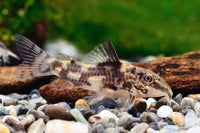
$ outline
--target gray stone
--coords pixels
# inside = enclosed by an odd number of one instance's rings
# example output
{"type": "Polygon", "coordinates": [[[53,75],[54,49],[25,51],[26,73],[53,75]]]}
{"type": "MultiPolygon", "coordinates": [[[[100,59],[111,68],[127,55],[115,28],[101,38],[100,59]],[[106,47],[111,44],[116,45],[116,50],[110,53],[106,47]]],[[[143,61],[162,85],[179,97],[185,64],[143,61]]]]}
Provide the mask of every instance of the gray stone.
{"type": "Polygon", "coordinates": [[[179,112],[181,109],[180,103],[179,105],[176,101],[174,101],[172,100],[171,104],[171,108],[172,108],[174,112],[179,112]]]}
{"type": "Polygon", "coordinates": [[[179,131],[179,127],[176,125],[169,125],[164,127],[159,131],[162,133],[177,133],[179,131]]]}
{"type": "Polygon", "coordinates": [[[167,122],[158,122],[157,125],[159,130],[160,130],[164,127],[169,125],[168,124],[167,122]]]}
{"type": "Polygon", "coordinates": [[[104,133],[105,130],[103,125],[101,124],[97,124],[92,128],[91,133],[104,133]]]}
{"type": "Polygon", "coordinates": [[[140,121],[142,122],[149,123],[154,122],[158,122],[160,119],[155,113],[151,112],[143,112],[140,116],[140,121]]]}
{"type": "Polygon", "coordinates": [[[48,122],[49,121],[49,117],[48,116],[44,114],[45,113],[41,111],[31,110],[27,113],[32,114],[33,114],[36,119],[43,118],[45,122],[48,122]]]}
{"type": "Polygon", "coordinates": [[[119,119],[117,123],[118,126],[122,126],[125,130],[132,122],[132,118],[134,118],[132,116],[128,114],[123,114],[125,115],[122,115],[119,119]]]}
{"type": "Polygon", "coordinates": [[[103,132],[106,133],[119,133],[118,129],[110,127],[108,128],[103,132]]]}
{"type": "Polygon", "coordinates": [[[13,94],[6,95],[13,99],[24,100],[22,99],[27,100],[28,98],[29,97],[25,94],[11,93],[13,94]]]}
{"type": "Polygon", "coordinates": [[[180,105],[181,102],[183,97],[181,93],[179,93],[172,99],[180,105]]]}
{"type": "Polygon", "coordinates": [[[39,98],[35,98],[28,101],[31,103],[35,103],[38,107],[39,106],[43,105],[47,103],[47,101],[41,97],[37,97],[39,98]]]}

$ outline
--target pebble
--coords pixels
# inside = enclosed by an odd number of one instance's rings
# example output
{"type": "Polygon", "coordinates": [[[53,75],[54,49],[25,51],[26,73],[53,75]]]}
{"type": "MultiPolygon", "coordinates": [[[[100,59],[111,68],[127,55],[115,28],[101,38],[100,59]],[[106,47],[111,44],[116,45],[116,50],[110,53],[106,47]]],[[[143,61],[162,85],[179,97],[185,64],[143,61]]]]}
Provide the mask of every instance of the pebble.
{"type": "Polygon", "coordinates": [[[160,98],[156,103],[155,106],[156,110],[157,109],[164,105],[167,105],[168,103],[168,99],[165,97],[160,98]]]}
{"type": "Polygon", "coordinates": [[[147,123],[141,123],[137,125],[130,130],[130,133],[145,133],[149,126],[147,123]]]}
{"type": "Polygon", "coordinates": [[[91,129],[91,133],[104,133],[105,131],[105,129],[103,125],[101,124],[103,123],[99,123],[97,124],[91,129]]]}
{"type": "Polygon", "coordinates": [[[110,118],[112,118],[116,121],[118,121],[119,118],[113,113],[107,110],[105,110],[101,111],[98,115],[102,118],[102,121],[107,122],[108,122],[110,118]]]}
{"type": "Polygon", "coordinates": [[[19,100],[15,99],[9,98],[11,99],[5,99],[3,102],[3,104],[4,106],[15,105],[19,102],[17,101],[19,100]]]}
{"type": "Polygon", "coordinates": [[[132,119],[133,117],[129,114],[127,113],[121,116],[120,117],[118,121],[117,120],[117,125],[123,127],[124,129],[128,129],[126,128],[132,123],[132,119]]]}
{"type": "Polygon", "coordinates": [[[103,105],[101,105],[97,107],[96,112],[98,115],[101,111],[105,110],[105,107],[103,105]]]}
{"type": "Polygon", "coordinates": [[[10,132],[9,128],[2,124],[0,124],[0,133],[10,133],[10,132]]]}
{"type": "Polygon", "coordinates": [[[31,124],[28,128],[28,133],[43,133],[45,130],[45,124],[43,119],[41,118],[37,120],[31,124]]]}
{"type": "Polygon", "coordinates": [[[182,94],[180,93],[176,95],[173,99],[173,100],[179,104],[180,104],[183,98],[182,94]]]}
{"type": "Polygon", "coordinates": [[[181,105],[180,103],[182,110],[184,108],[188,108],[193,109],[194,107],[195,100],[192,98],[184,97],[181,102],[181,105]]]}
{"type": "Polygon", "coordinates": [[[200,118],[199,118],[195,121],[195,125],[196,125],[200,126],[200,118]]]}
{"type": "Polygon", "coordinates": [[[149,112],[143,112],[140,116],[140,121],[143,122],[149,123],[153,122],[157,122],[161,120],[160,119],[155,113],[149,112]]]}
{"type": "Polygon", "coordinates": [[[147,110],[148,109],[152,106],[151,105],[156,103],[157,101],[153,98],[148,98],[146,102],[147,106],[147,110]]]}
{"type": "Polygon", "coordinates": [[[77,108],[79,106],[84,106],[88,108],[90,108],[86,101],[87,100],[82,99],[78,99],[80,100],[77,100],[75,104],[75,108],[77,108]]]}
{"type": "Polygon", "coordinates": [[[47,102],[44,98],[40,97],[35,98],[28,101],[31,103],[34,103],[38,106],[36,107],[43,105],[47,103],[47,102]]]}
{"type": "Polygon", "coordinates": [[[98,115],[94,115],[90,117],[89,117],[88,121],[90,124],[94,124],[96,122],[102,121],[102,118],[98,115]]]}
{"type": "Polygon", "coordinates": [[[13,99],[14,99],[23,100],[21,99],[27,100],[28,98],[29,97],[25,94],[12,93],[8,95],[7,96],[13,99]]]}
{"type": "Polygon", "coordinates": [[[176,125],[170,125],[166,126],[159,131],[162,133],[178,133],[179,129],[180,128],[176,125]]]}
{"type": "Polygon", "coordinates": [[[89,132],[88,127],[88,126],[79,122],[70,121],[60,120],[51,120],[46,124],[45,133],[87,133],[89,132]]]}
{"type": "Polygon", "coordinates": [[[28,112],[30,113],[28,114],[33,114],[36,119],[43,118],[45,122],[48,122],[49,121],[49,117],[48,116],[43,113],[45,112],[32,110],[28,112]]]}
{"type": "Polygon", "coordinates": [[[101,100],[96,103],[92,105],[91,104],[91,109],[95,110],[95,112],[97,112],[97,108],[100,106],[105,106],[103,107],[112,109],[118,106],[118,105],[114,100],[110,99],[104,99],[102,100],[101,100]]]}
{"type": "Polygon", "coordinates": [[[71,109],[70,105],[65,102],[59,102],[57,105],[66,109],[67,110],[71,110],[71,109]]]}
{"type": "Polygon", "coordinates": [[[199,133],[200,131],[200,126],[194,126],[190,128],[185,132],[188,133],[199,133]]]}
{"type": "Polygon", "coordinates": [[[197,116],[200,117],[200,102],[196,102],[194,105],[194,110],[197,116]]]}
{"type": "Polygon", "coordinates": [[[14,116],[17,117],[17,110],[15,108],[11,108],[13,109],[10,109],[9,114],[14,116]]]}
{"type": "Polygon", "coordinates": [[[12,99],[10,97],[3,95],[0,94],[1,103],[4,103],[5,100],[12,99]]]}
{"type": "Polygon", "coordinates": [[[46,105],[45,114],[45,115],[49,116],[50,119],[58,119],[67,120],[71,121],[69,120],[74,120],[74,118],[71,114],[69,110],[67,110],[64,108],[60,106],[56,105],[48,105],[47,107],[46,105]]]}
{"type": "Polygon", "coordinates": [[[160,107],[157,111],[157,115],[162,118],[164,118],[168,117],[169,113],[171,113],[173,111],[172,108],[166,105],[164,105],[160,107]]]}
{"type": "Polygon", "coordinates": [[[78,106],[77,108],[83,115],[88,121],[89,117],[95,114],[95,111],[90,109],[91,108],[87,108],[86,106],[80,105],[82,106],[78,106]]]}
{"type": "Polygon", "coordinates": [[[91,127],[88,122],[84,117],[80,111],[78,109],[74,108],[75,109],[71,109],[70,112],[77,122],[80,122],[86,125],[87,125],[89,130],[91,129],[91,127]]]}
{"type": "Polygon", "coordinates": [[[148,128],[146,132],[147,133],[160,133],[160,131],[157,131],[151,128],[148,128]]]}
{"type": "Polygon", "coordinates": [[[106,133],[119,133],[119,130],[115,128],[110,127],[108,128],[103,132],[106,133]]]}
{"type": "Polygon", "coordinates": [[[31,114],[30,114],[26,116],[25,116],[21,121],[24,126],[24,127],[28,126],[35,121],[35,117],[31,114]]]}
{"type": "Polygon", "coordinates": [[[151,122],[153,123],[149,123],[149,128],[151,128],[155,130],[158,130],[158,122],[151,122]]]}
{"type": "Polygon", "coordinates": [[[180,103],[179,105],[176,101],[172,100],[171,105],[172,110],[175,112],[179,112],[181,109],[180,103]]]}
{"type": "Polygon", "coordinates": [[[190,94],[186,97],[192,98],[197,101],[199,101],[200,94],[190,94]]]}
{"type": "Polygon", "coordinates": [[[2,122],[6,123],[7,124],[13,128],[14,129],[16,130],[14,131],[20,131],[24,132],[25,130],[23,125],[16,117],[9,115],[8,116],[4,116],[2,120],[2,122]]]}
{"type": "Polygon", "coordinates": [[[185,125],[185,119],[182,113],[176,112],[171,112],[168,116],[168,118],[172,120],[174,124],[180,127],[184,127],[185,125]]]}
{"type": "Polygon", "coordinates": [[[1,112],[5,112],[6,110],[6,109],[1,103],[0,106],[0,110],[1,112]]]}
{"type": "Polygon", "coordinates": [[[159,122],[157,123],[158,129],[158,130],[162,129],[164,127],[170,125],[166,122],[159,122]]]}
{"type": "Polygon", "coordinates": [[[134,106],[136,109],[136,111],[141,113],[147,109],[147,106],[146,99],[141,98],[137,98],[135,101],[134,106]]]}
{"type": "Polygon", "coordinates": [[[189,110],[185,116],[185,128],[188,128],[194,126],[196,121],[198,118],[194,111],[192,110],[190,110],[190,112],[189,110]]]}

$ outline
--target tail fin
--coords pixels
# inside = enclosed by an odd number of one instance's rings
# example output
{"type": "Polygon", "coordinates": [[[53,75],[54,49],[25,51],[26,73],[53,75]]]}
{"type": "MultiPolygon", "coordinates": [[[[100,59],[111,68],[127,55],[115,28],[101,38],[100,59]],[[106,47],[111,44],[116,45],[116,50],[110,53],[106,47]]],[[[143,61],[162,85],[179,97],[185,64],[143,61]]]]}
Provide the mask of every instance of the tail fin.
{"type": "Polygon", "coordinates": [[[17,49],[23,62],[19,66],[16,72],[16,77],[20,79],[25,79],[38,76],[43,76],[52,75],[50,71],[50,66],[49,61],[53,58],[35,44],[28,39],[23,36],[18,34],[17,36],[16,34],[16,41],[17,49]]]}

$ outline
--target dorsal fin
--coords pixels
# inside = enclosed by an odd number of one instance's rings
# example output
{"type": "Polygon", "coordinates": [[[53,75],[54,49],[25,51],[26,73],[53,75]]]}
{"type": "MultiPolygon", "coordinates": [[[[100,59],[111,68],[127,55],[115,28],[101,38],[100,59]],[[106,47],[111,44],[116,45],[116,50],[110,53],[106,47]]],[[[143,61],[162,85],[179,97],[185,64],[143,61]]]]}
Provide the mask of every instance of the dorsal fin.
{"type": "Polygon", "coordinates": [[[100,44],[93,49],[90,53],[88,53],[84,61],[87,63],[92,64],[100,65],[101,64],[108,65],[112,65],[119,66],[121,64],[119,60],[118,56],[113,46],[111,41],[109,40],[104,39],[103,44],[100,44]]]}
{"type": "Polygon", "coordinates": [[[56,56],[58,59],[63,60],[71,60],[69,61],[73,60],[70,56],[62,53],[58,53],[56,56]]]}

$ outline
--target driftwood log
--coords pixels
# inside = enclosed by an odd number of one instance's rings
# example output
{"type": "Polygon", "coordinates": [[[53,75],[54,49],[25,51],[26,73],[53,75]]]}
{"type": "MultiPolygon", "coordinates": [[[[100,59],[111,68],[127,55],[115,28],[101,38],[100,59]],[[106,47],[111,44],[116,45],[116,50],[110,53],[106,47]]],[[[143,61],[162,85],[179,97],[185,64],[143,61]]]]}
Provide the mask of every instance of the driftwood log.
{"type": "MultiPolygon", "coordinates": [[[[191,52],[176,56],[160,58],[149,62],[141,63],[136,63],[132,65],[134,65],[153,70],[155,72],[160,74],[171,87],[175,97],[176,93],[181,93],[185,96],[189,94],[195,94],[200,93],[200,49],[199,51],[191,52]]],[[[42,77],[36,78],[20,81],[17,80],[14,75],[14,71],[17,67],[0,67],[0,93],[6,94],[13,92],[23,92],[27,89],[32,89],[40,86],[39,90],[42,96],[51,102],[66,101],[68,98],[68,101],[73,101],[86,95],[87,95],[87,91],[74,86],[68,87],[68,83],[59,78],[52,80],[52,77],[42,77]],[[50,83],[48,82],[53,81],[50,83]]]]}

